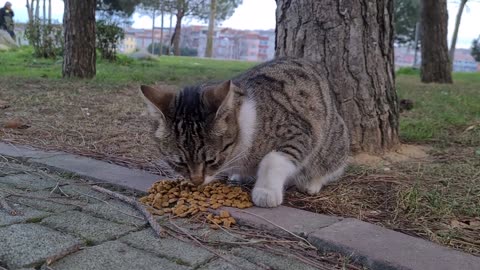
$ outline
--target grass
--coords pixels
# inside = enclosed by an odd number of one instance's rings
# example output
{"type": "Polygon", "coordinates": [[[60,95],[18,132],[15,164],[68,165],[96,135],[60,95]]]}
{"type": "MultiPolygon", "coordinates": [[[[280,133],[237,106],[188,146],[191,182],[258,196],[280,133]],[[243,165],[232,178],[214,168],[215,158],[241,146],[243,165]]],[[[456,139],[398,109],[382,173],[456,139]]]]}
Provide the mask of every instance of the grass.
{"type": "MultiPolygon", "coordinates": [[[[327,186],[316,196],[306,196],[294,191],[288,192],[286,204],[316,212],[357,218],[471,253],[480,256],[480,74],[455,73],[453,85],[421,84],[417,72],[411,70],[398,72],[396,85],[399,97],[413,100],[414,106],[412,110],[402,113],[400,120],[400,134],[402,142],[410,144],[427,145],[430,149],[428,158],[419,160],[396,162],[377,167],[352,166],[342,180],[327,186]]],[[[32,145],[46,149],[57,149],[102,159],[124,165],[160,172],[164,167],[157,162],[158,154],[150,135],[150,120],[144,116],[145,108],[138,94],[138,88],[141,83],[155,83],[181,85],[207,80],[222,80],[235,75],[255,64],[235,61],[222,61],[182,57],[162,57],[157,60],[144,61],[132,60],[123,56],[117,64],[99,61],[97,66],[98,74],[94,81],[61,80],[61,61],[33,59],[29,48],[23,48],[14,52],[0,53],[0,99],[9,102],[12,107],[0,111],[0,122],[17,116],[30,124],[30,128],[22,130],[0,128],[1,141],[32,145]]]]}
{"type": "Polygon", "coordinates": [[[405,141],[412,142],[436,142],[444,144],[460,143],[458,144],[475,146],[480,144],[480,75],[477,73],[459,73],[454,75],[455,83],[451,85],[431,84],[422,84],[416,75],[400,75],[397,79],[397,89],[399,94],[399,98],[405,98],[413,100],[415,102],[413,110],[406,112],[402,117],[400,123],[400,135],[405,141]],[[474,126],[470,132],[464,132],[469,126],[474,126]]]}
{"type": "MultiPolygon", "coordinates": [[[[116,86],[129,83],[143,83],[150,84],[158,81],[178,84],[192,83],[198,80],[214,80],[227,78],[233,74],[239,73],[255,64],[251,62],[229,61],[222,61],[189,57],[161,57],[157,60],[136,60],[121,56],[118,64],[114,64],[101,60],[97,60],[97,74],[95,79],[90,82],[95,84],[116,86]]],[[[24,78],[33,79],[37,78],[61,79],[62,62],[62,58],[52,59],[38,59],[32,57],[33,51],[28,47],[24,47],[12,53],[0,53],[0,76],[12,78],[24,78]]]]}

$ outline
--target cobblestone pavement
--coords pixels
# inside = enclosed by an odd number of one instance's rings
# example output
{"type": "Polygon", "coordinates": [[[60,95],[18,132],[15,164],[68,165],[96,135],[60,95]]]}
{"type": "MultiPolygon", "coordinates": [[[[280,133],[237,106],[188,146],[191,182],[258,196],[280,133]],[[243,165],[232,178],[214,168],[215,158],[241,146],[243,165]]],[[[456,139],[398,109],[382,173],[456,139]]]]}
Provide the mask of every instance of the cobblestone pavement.
{"type": "MultiPolygon", "coordinates": [[[[158,220],[165,226],[177,231],[174,236],[158,239],[137,211],[128,205],[92,190],[89,184],[83,180],[56,174],[48,174],[38,169],[34,169],[10,162],[2,162],[0,166],[0,199],[19,213],[13,216],[4,208],[0,207],[0,269],[116,269],[262,269],[335,269],[340,265],[335,261],[318,259],[316,252],[308,257],[290,256],[296,253],[290,247],[276,242],[276,238],[270,236],[265,232],[253,231],[240,228],[231,231],[213,230],[206,225],[183,220],[158,220]],[[243,243],[248,234],[256,236],[257,240],[250,239],[250,244],[243,243]],[[200,245],[190,240],[188,235],[195,237],[205,244],[200,245]],[[317,263],[316,268],[304,261],[313,259],[317,263]],[[268,243],[258,245],[253,241],[268,243]],[[258,241],[259,234],[264,238],[258,241]]],[[[311,250],[301,254],[312,254],[311,250]]]]}

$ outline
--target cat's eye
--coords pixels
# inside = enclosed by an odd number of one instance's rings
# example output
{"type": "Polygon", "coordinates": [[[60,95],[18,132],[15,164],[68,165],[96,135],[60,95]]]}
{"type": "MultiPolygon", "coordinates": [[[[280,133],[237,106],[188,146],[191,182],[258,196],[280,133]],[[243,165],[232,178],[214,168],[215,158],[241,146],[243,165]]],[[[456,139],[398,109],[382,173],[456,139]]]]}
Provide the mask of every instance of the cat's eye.
{"type": "Polygon", "coordinates": [[[205,163],[207,165],[213,165],[214,164],[216,160],[214,159],[209,159],[211,160],[206,160],[205,163]]]}
{"type": "Polygon", "coordinates": [[[170,162],[171,164],[176,167],[186,167],[187,165],[187,164],[183,162],[171,161],[170,162]]]}

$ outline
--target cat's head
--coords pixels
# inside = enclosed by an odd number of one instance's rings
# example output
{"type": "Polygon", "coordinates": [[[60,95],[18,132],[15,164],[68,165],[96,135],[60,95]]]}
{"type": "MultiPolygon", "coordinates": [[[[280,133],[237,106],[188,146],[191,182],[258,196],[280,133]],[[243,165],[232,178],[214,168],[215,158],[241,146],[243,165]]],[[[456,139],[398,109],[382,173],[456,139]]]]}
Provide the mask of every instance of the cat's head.
{"type": "Polygon", "coordinates": [[[239,127],[237,117],[243,91],[234,85],[230,80],[219,85],[187,87],[180,91],[163,87],[157,87],[141,86],[141,91],[149,110],[150,115],[154,117],[157,124],[154,128],[154,136],[164,160],[177,172],[190,180],[197,185],[210,182],[215,174],[225,167],[226,163],[231,157],[239,139],[239,127]]]}

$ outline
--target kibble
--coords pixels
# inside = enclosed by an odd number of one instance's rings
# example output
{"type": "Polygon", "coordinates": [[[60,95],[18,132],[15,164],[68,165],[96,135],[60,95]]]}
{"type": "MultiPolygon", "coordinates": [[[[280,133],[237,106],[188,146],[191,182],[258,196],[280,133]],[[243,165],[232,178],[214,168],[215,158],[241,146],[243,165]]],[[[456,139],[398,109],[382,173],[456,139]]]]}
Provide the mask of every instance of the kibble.
{"type": "Polygon", "coordinates": [[[195,186],[187,181],[176,181],[162,180],[153,184],[148,190],[148,195],[139,199],[140,202],[150,207],[149,211],[155,215],[171,214],[177,217],[183,218],[192,216],[200,213],[206,216],[206,220],[210,223],[212,228],[216,229],[220,226],[228,228],[237,223],[227,210],[220,210],[219,215],[207,214],[208,208],[215,209],[225,206],[243,209],[248,208],[253,206],[249,194],[241,189],[241,187],[231,187],[218,182],[213,183],[203,186],[195,186]]]}

